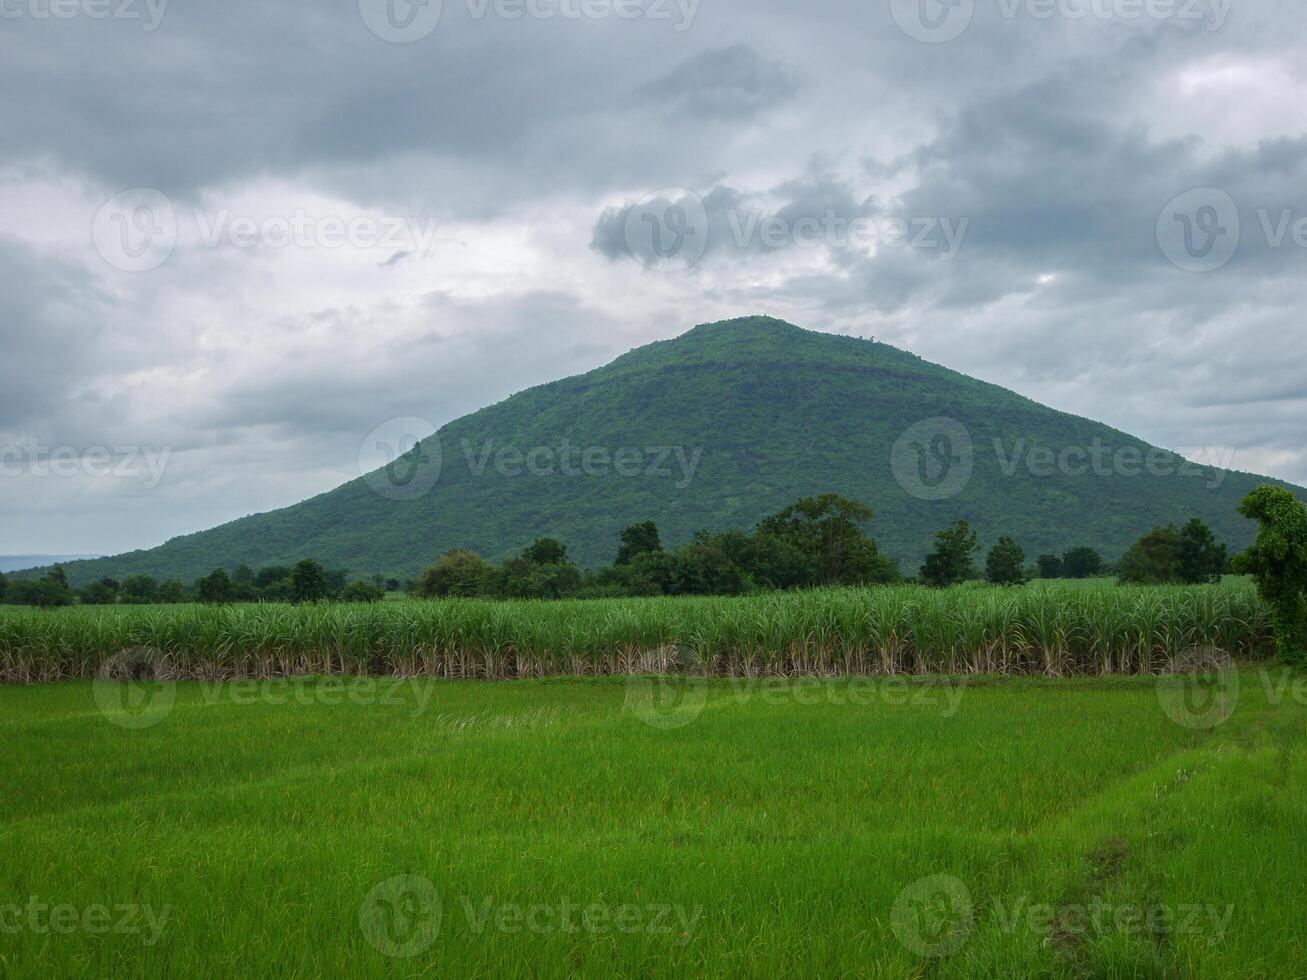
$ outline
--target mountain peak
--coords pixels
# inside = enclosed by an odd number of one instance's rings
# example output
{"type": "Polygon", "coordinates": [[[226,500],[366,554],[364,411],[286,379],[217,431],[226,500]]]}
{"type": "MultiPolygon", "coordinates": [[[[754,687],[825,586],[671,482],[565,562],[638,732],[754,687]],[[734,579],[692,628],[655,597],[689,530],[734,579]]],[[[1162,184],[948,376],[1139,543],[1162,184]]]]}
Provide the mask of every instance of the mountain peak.
{"type": "MultiPolygon", "coordinates": [[[[1011,534],[1031,557],[1088,543],[1112,559],[1152,526],[1199,516],[1235,548],[1251,540],[1252,526],[1237,515],[1237,504],[1262,478],[1191,466],[1187,478],[1130,472],[1036,471],[1036,452],[1055,460],[1064,449],[1127,448],[1142,459],[1159,450],[1099,423],[1075,417],[869,339],[806,330],[772,316],[757,315],[698,325],[681,336],[635,349],[603,368],[524,391],[446,426],[428,440],[432,472],[419,474],[417,493],[383,493],[373,475],[291,507],[171,541],[158,549],[69,567],[74,582],[138,573],[192,580],[216,566],[286,564],[307,556],[356,574],[412,575],[454,547],[501,560],[543,535],[562,540],[578,563],[593,567],[612,560],[622,528],[653,519],[667,545],[686,543],[698,530],[744,529],[802,497],[832,491],[868,504],[877,514],[869,532],[911,572],[939,529],[964,516],[987,544],[1011,534]],[[973,465],[951,493],[923,492],[893,459],[902,437],[943,418],[973,446],[973,465]]],[[[934,443],[918,454],[917,466],[936,461],[934,443]]]]}
{"type": "Polygon", "coordinates": [[[786,321],[767,315],[758,314],[699,324],[677,339],[688,339],[700,333],[715,333],[764,334],[769,333],[777,335],[792,334],[816,334],[815,331],[806,330],[786,321]]]}

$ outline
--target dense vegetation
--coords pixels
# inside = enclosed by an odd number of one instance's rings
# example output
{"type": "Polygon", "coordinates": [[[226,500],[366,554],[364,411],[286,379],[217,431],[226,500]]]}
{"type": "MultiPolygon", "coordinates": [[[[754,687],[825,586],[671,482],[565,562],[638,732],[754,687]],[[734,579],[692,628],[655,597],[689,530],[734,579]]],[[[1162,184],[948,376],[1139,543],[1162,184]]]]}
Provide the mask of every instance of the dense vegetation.
{"type": "Polygon", "coordinates": [[[1121,581],[1133,584],[1197,584],[1215,582],[1230,570],[1230,561],[1227,548],[1216,540],[1211,530],[1199,518],[1193,518],[1181,529],[1172,524],[1155,528],[1130,547],[1118,565],[1118,574],[1121,581]]]}
{"type": "Polygon", "coordinates": [[[0,902],[25,906],[0,932],[0,971],[7,977],[473,977],[596,978],[812,977],[1285,978],[1303,975],[1302,909],[1307,905],[1307,707],[1248,669],[1224,725],[1195,731],[1161,708],[1155,679],[956,684],[855,680],[673,682],[666,699],[686,710],[661,729],[641,720],[658,688],[644,679],[539,681],[495,685],[428,681],[177,684],[171,712],[151,728],[125,730],[96,712],[91,683],[0,688],[5,750],[0,756],[0,792],[0,902]],[[156,929],[138,916],[128,931],[27,929],[28,896],[51,906],[150,905],[156,929]],[[400,874],[428,879],[439,904],[424,908],[417,893],[396,914],[394,948],[365,928],[369,896],[400,874]],[[956,881],[953,892],[919,894],[942,875],[956,881]]]}
{"type": "Polygon", "coordinates": [[[677,595],[733,595],[762,590],[807,589],[826,586],[890,583],[900,578],[896,565],[882,554],[864,527],[874,517],[869,507],[833,494],[799,500],[760,522],[751,535],[740,531],[696,534],[691,543],[679,549],[664,550],[657,525],[650,520],[624,529],[613,565],[586,574],[567,560],[567,546],[551,538],[541,539],[498,567],[465,550],[451,551],[419,577],[413,592],[425,598],[464,597],[542,598],[677,595]]]}
{"type": "Polygon", "coordinates": [[[1059,555],[1086,542],[1114,561],[1141,535],[1181,514],[1198,516],[1236,550],[1252,543],[1253,527],[1236,513],[1236,504],[1262,481],[1251,476],[1194,466],[1107,426],[1047,409],[1011,392],[944,369],[882,343],[806,331],[765,317],[701,326],[677,339],[645,346],[587,374],[535,388],[446,426],[413,455],[413,486],[430,492],[381,496],[365,478],[291,507],[177,539],[157,549],[67,566],[74,587],[141,574],[189,583],[215,568],[289,566],[309,555],[331,568],[349,567],[355,575],[413,578],[438,555],[462,548],[496,562],[508,560],[542,536],[566,542],[571,560],[590,570],[612,559],[622,529],[652,519],[671,549],[687,545],[699,531],[747,530],[796,499],[827,491],[868,504],[877,513],[875,536],[883,553],[913,571],[926,556],[936,530],[964,517],[986,543],[1010,535],[1028,555],[1059,555]],[[944,500],[918,500],[895,481],[891,449],[909,427],[937,416],[959,421],[974,442],[974,474],[957,495],[944,500]],[[1097,446],[1128,461],[1103,473],[1040,467],[1066,448],[1081,451],[1097,446]],[[555,461],[553,470],[534,476],[522,457],[539,448],[555,461]],[[610,461],[597,472],[573,474],[561,460],[578,469],[588,448],[610,461]],[[1154,476],[1140,463],[1153,454],[1175,472],[1154,476]],[[617,465],[622,450],[631,453],[626,470],[617,465]]]}
{"type": "Polygon", "coordinates": [[[240,602],[311,602],[333,600],[352,602],[381,601],[386,590],[397,591],[402,587],[398,580],[384,581],[377,575],[372,582],[355,581],[347,583],[347,572],[328,570],[313,559],[303,559],[292,567],[270,566],[255,572],[247,566],[238,567],[231,576],[225,569],[218,568],[189,585],[176,580],[160,583],[150,575],[132,575],[121,582],[108,578],[94,581],[75,591],[69,583],[63,566],[56,566],[38,579],[17,579],[10,581],[0,574],[0,603],[41,608],[55,608],[78,603],[89,606],[173,604],[194,601],[209,604],[240,602]]]}
{"type": "Polygon", "coordinates": [[[1241,513],[1258,522],[1259,530],[1255,545],[1237,557],[1236,568],[1253,576],[1263,599],[1270,608],[1280,654],[1286,659],[1307,665],[1307,508],[1291,494],[1277,487],[1263,486],[1253,493],[1242,504],[1241,513]]]}
{"type": "MultiPolygon", "coordinates": [[[[173,581],[160,584],[151,576],[133,575],[121,583],[111,578],[93,582],[73,592],[60,565],[38,580],[17,580],[8,589],[0,576],[0,601],[47,608],[71,604],[75,599],[84,605],[254,602],[379,601],[386,591],[409,591],[421,598],[467,597],[552,599],[668,595],[737,595],[751,592],[894,583],[903,580],[896,563],[882,554],[867,529],[875,514],[867,506],[832,493],[799,500],[760,522],[753,531],[699,532],[686,547],[664,549],[657,524],[648,520],[623,530],[613,565],[585,572],[568,559],[567,545],[551,538],[540,539],[498,566],[463,548],[450,551],[411,584],[374,576],[373,582],[349,582],[347,571],[329,571],[313,559],[303,559],[293,566],[239,567],[231,575],[219,567],[189,586],[173,581]]],[[[978,537],[964,520],[938,534],[936,549],[922,568],[917,580],[943,588],[980,577],[971,554],[979,548],[978,537]]],[[[994,546],[984,574],[992,584],[1018,585],[1040,573],[1024,566],[1024,553],[1014,540],[1005,536],[994,546]]],[[[1086,553],[1093,557],[1080,571],[1098,570],[1102,562],[1093,550],[1079,547],[1057,561],[1057,570],[1077,570],[1075,555],[1086,553]]]]}
{"type": "Polygon", "coordinates": [[[0,610],[0,681],[27,682],[90,677],[126,651],[146,651],[150,669],[171,677],[214,677],[360,673],[485,678],[644,673],[751,675],[929,673],[1135,674],[1161,671],[1199,650],[1215,649],[1246,658],[1273,652],[1272,614],[1253,588],[1244,584],[1182,588],[1083,587],[1040,583],[1017,589],[970,586],[948,591],[916,586],[834,589],[735,597],[492,601],[471,599],[350,605],[333,604],[75,608],[58,610],[0,610]]]}

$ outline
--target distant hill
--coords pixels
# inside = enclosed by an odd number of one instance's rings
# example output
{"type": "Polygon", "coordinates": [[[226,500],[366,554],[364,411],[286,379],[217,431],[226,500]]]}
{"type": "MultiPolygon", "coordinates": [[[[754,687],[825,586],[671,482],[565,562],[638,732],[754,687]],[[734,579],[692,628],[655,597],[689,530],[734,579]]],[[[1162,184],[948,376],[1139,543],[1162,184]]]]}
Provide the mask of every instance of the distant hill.
{"type": "Polygon", "coordinates": [[[54,564],[74,562],[97,559],[103,556],[96,555],[0,555],[0,573],[5,573],[50,566],[54,564]]]}
{"type": "Polygon", "coordinates": [[[1200,515],[1233,548],[1250,543],[1254,527],[1235,513],[1241,497],[1266,478],[1196,466],[1105,425],[1049,409],[1010,391],[967,377],[885,344],[809,331],[773,319],[754,317],[696,327],[679,338],[642,347],[597,370],[525,391],[446,426],[394,471],[371,474],[299,504],[170,541],[159,548],[68,566],[73,582],[140,572],[192,580],[215,567],[288,563],[308,555],[358,574],[413,575],[451,547],[469,548],[495,560],[514,553],[541,535],[559,537],[577,562],[592,567],[612,560],[621,528],[639,520],[656,520],[666,544],[685,543],[698,529],[746,528],[800,496],[832,490],[868,503],[877,511],[870,533],[913,573],[937,530],[962,516],[972,521],[986,547],[1002,534],[1015,535],[1029,558],[1087,543],[1114,559],[1153,525],[1200,515]]]}

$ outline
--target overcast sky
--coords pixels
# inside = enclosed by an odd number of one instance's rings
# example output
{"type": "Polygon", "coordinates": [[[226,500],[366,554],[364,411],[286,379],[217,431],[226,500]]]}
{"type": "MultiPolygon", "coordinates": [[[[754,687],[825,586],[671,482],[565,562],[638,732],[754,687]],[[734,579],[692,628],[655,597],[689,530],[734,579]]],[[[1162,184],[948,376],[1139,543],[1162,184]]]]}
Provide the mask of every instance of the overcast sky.
{"type": "Polygon", "coordinates": [[[375,427],[395,417],[422,417],[434,428],[523,388],[593,368],[634,347],[722,318],[765,312],[813,329],[879,338],[961,371],[1182,451],[1233,454],[1233,466],[1306,484],[1307,5],[1298,0],[446,0],[411,7],[406,0],[0,0],[0,553],[114,553],[294,502],[357,476],[360,445],[375,427]]]}

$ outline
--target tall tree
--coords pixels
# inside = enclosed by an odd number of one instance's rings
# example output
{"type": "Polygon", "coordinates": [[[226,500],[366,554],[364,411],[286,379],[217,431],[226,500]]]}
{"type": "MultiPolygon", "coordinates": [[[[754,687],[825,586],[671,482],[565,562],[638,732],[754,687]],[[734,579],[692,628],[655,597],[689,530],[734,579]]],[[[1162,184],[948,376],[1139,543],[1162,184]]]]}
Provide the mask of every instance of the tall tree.
{"type": "Polygon", "coordinates": [[[159,589],[159,601],[162,603],[172,604],[182,602],[185,597],[185,587],[179,580],[169,580],[161,585],[159,589]]]}
{"type": "Polygon", "coordinates": [[[967,520],[960,520],[953,525],[939,532],[936,536],[934,549],[928,556],[920,571],[920,578],[926,584],[937,587],[947,587],[963,582],[975,573],[974,556],[979,547],[977,534],[971,530],[967,520]]]}
{"type": "Polygon", "coordinates": [[[1201,519],[1194,517],[1179,531],[1179,573],[1182,581],[1192,584],[1215,583],[1229,570],[1229,550],[1217,541],[1213,532],[1201,519]]]}
{"type": "Polygon", "coordinates": [[[539,565],[560,565],[566,562],[566,547],[558,541],[552,538],[540,538],[524,550],[521,557],[531,563],[539,565]]]}
{"type": "Polygon", "coordinates": [[[196,582],[196,592],[199,602],[209,604],[219,604],[231,602],[233,598],[233,588],[227,572],[223,568],[218,568],[196,582]]]}
{"type": "Polygon", "coordinates": [[[663,549],[656,524],[652,520],[632,525],[621,531],[619,548],[615,561],[616,566],[629,565],[637,556],[660,553],[663,549]]]}
{"type": "Polygon", "coordinates": [[[1165,527],[1155,527],[1130,547],[1120,561],[1118,574],[1120,582],[1143,585],[1156,585],[1180,582],[1180,537],[1176,526],[1172,524],[1165,527]]]}
{"type": "Polygon", "coordinates": [[[1063,574],[1063,565],[1061,557],[1053,554],[1045,554],[1038,557],[1037,562],[1041,579],[1060,579],[1063,574]]]}
{"type": "Polygon", "coordinates": [[[81,589],[78,594],[82,605],[112,605],[117,601],[118,592],[108,584],[111,580],[102,580],[89,584],[81,589]]]}
{"type": "Polygon", "coordinates": [[[771,564],[788,562],[795,567],[787,574],[800,580],[785,584],[799,586],[849,584],[892,580],[897,576],[892,562],[880,555],[875,543],[862,528],[875,514],[865,505],[833,493],[818,496],[803,498],[759,523],[756,534],[756,551],[769,554],[771,564]]]}
{"type": "Polygon", "coordinates": [[[126,577],[122,584],[123,599],[125,603],[142,605],[155,603],[158,599],[158,583],[154,578],[148,575],[134,575],[126,577]]]}
{"type": "Polygon", "coordinates": [[[414,594],[425,598],[448,597],[476,597],[490,594],[493,588],[494,567],[472,551],[457,549],[444,554],[436,563],[421,574],[414,587],[414,594]]]}
{"type": "Polygon", "coordinates": [[[329,599],[334,593],[328,574],[321,564],[311,559],[305,559],[296,564],[291,576],[294,601],[302,603],[329,599]]]}
{"type": "Polygon", "coordinates": [[[1024,551],[1013,538],[1005,536],[1000,538],[997,544],[992,548],[987,557],[986,568],[986,577],[989,582],[1000,585],[1017,585],[1026,581],[1024,562],[1024,551]]]}
{"type": "Polygon", "coordinates": [[[1065,578],[1080,579],[1095,577],[1102,573],[1104,565],[1101,555],[1091,547],[1085,546],[1080,546],[1067,551],[1062,558],[1062,571],[1065,578]]]}
{"type": "Polygon", "coordinates": [[[1236,571],[1253,576],[1260,593],[1271,609],[1278,645],[1282,658],[1307,665],[1307,508],[1287,489],[1264,484],[1245,499],[1239,509],[1242,515],[1258,522],[1259,530],[1254,546],[1236,558],[1236,571]]]}

